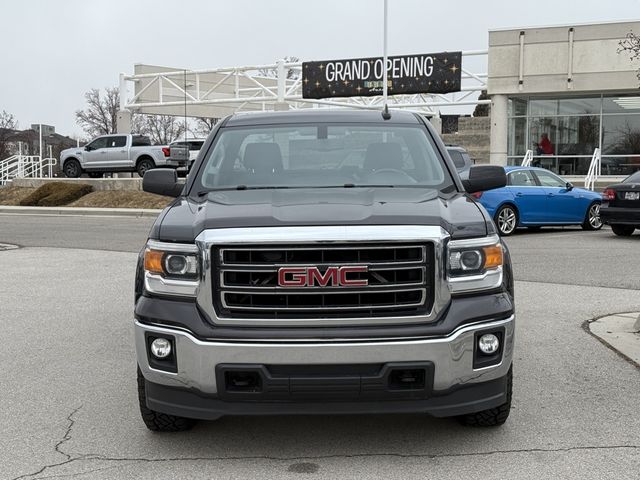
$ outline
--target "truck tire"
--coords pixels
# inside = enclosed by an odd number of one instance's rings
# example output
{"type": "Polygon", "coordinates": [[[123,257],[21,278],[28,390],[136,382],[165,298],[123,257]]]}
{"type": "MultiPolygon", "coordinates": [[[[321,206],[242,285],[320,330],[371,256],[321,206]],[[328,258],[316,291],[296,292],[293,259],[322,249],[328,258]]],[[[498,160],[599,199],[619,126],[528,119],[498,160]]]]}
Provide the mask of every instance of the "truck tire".
{"type": "Polygon", "coordinates": [[[144,177],[145,172],[148,170],[155,168],[155,164],[153,160],[149,157],[145,157],[141,159],[137,163],[136,167],[136,171],[140,177],[144,177]]]}
{"type": "Polygon", "coordinates": [[[185,431],[191,429],[195,423],[195,420],[157,412],[148,408],[146,402],[145,380],[139,368],[138,367],[137,374],[138,395],[140,410],[143,421],[148,429],[152,431],[165,432],[172,432],[185,431]]]}
{"type": "Polygon", "coordinates": [[[510,413],[512,398],[512,371],[513,367],[511,367],[507,375],[507,399],[505,403],[497,407],[461,416],[459,419],[462,424],[467,426],[480,427],[499,426],[505,423],[510,413]]]}
{"type": "Polygon", "coordinates": [[[582,230],[597,230],[601,229],[603,225],[602,221],[600,217],[600,202],[593,202],[589,207],[585,215],[585,218],[582,224],[582,230]]]}
{"type": "Polygon", "coordinates": [[[634,226],[622,225],[613,224],[611,225],[610,225],[612,230],[615,235],[620,236],[631,236],[636,228],[634,226]]]}
{"type": "Polygon", "coordinates": [[[72,158],[65,161],[63,168],[63,172],[66,177],[71,178],[79,178],[82,173],[82,169],[80,164],[77,159],[72,158]]]}

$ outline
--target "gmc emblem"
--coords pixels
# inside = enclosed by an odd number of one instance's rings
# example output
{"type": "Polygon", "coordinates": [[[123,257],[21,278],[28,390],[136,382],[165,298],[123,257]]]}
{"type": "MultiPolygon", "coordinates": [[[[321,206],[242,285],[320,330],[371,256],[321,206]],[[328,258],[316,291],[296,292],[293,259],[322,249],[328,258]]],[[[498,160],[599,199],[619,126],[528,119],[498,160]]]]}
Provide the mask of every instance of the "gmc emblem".
{"type": "Polygon", "coordinates": [[[313,286],[326,287],[331,286],[335,287],[342,286],[349,287],[368,286],[368,279],[360,279],[348,278],[349,274],[368,272],[368,266],[330,266],[322,273],[318,267],[281,267],[278,271],[278,285],[282,287],[315,287],[313,286]]]}

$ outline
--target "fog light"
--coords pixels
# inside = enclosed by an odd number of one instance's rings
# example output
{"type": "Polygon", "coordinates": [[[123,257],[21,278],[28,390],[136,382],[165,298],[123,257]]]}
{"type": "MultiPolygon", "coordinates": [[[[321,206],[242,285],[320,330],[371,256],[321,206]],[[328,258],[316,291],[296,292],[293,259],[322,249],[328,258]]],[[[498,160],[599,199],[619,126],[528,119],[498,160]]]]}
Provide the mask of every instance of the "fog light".
{"type": "Polygon", "coordinates": [[[478,346],[481,352],[489,355],[494,353],[498,351],[500,345],[498,337],[496,335],[489,333],[491,334],[485,334],[480,337],[478,342],[478,346]]]}
{"type": "Polygon", "coordinates": [[[164,338],[155,338],[151,344],[150,348],[151,352],[156,358],[163,359],[167,357],[171,354],[171,342],[164,338]]]}

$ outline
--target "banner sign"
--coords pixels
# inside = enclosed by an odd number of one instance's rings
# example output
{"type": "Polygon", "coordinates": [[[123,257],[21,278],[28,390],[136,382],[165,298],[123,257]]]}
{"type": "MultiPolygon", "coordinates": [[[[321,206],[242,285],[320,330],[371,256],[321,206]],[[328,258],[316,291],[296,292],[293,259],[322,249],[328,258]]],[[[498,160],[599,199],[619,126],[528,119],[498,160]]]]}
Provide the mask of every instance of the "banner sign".
{"type": "MultiPolygon", "coordinates": [[[[303,62],[302,67],[303,98],[318,99],[336,97],[369,96],[383,95],[383,58],[372,58],[303,62]]],[[[439,53],[387,57],[388,94],[445,93],[460,91],[462,52],[445,52],[439,53]]]]}

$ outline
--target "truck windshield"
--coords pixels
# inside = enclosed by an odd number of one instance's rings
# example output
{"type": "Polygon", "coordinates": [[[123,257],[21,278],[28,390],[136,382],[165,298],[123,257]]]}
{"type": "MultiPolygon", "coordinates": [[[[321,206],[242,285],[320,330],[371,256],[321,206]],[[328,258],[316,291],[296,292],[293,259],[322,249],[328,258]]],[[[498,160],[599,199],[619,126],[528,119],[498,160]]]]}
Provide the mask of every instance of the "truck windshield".
{"type": "Polygon", "coordinates": [[[390,126],[371,124],[305,124],[250,127],[226,127],[219,133],[213,149],[208,155],[198,181],[204,191],[229,189],[380,186],[389,187],[423,187],[441,189],[454,185],[444,166],[442,160],[423,127],[411,125],[390,126]]]}

